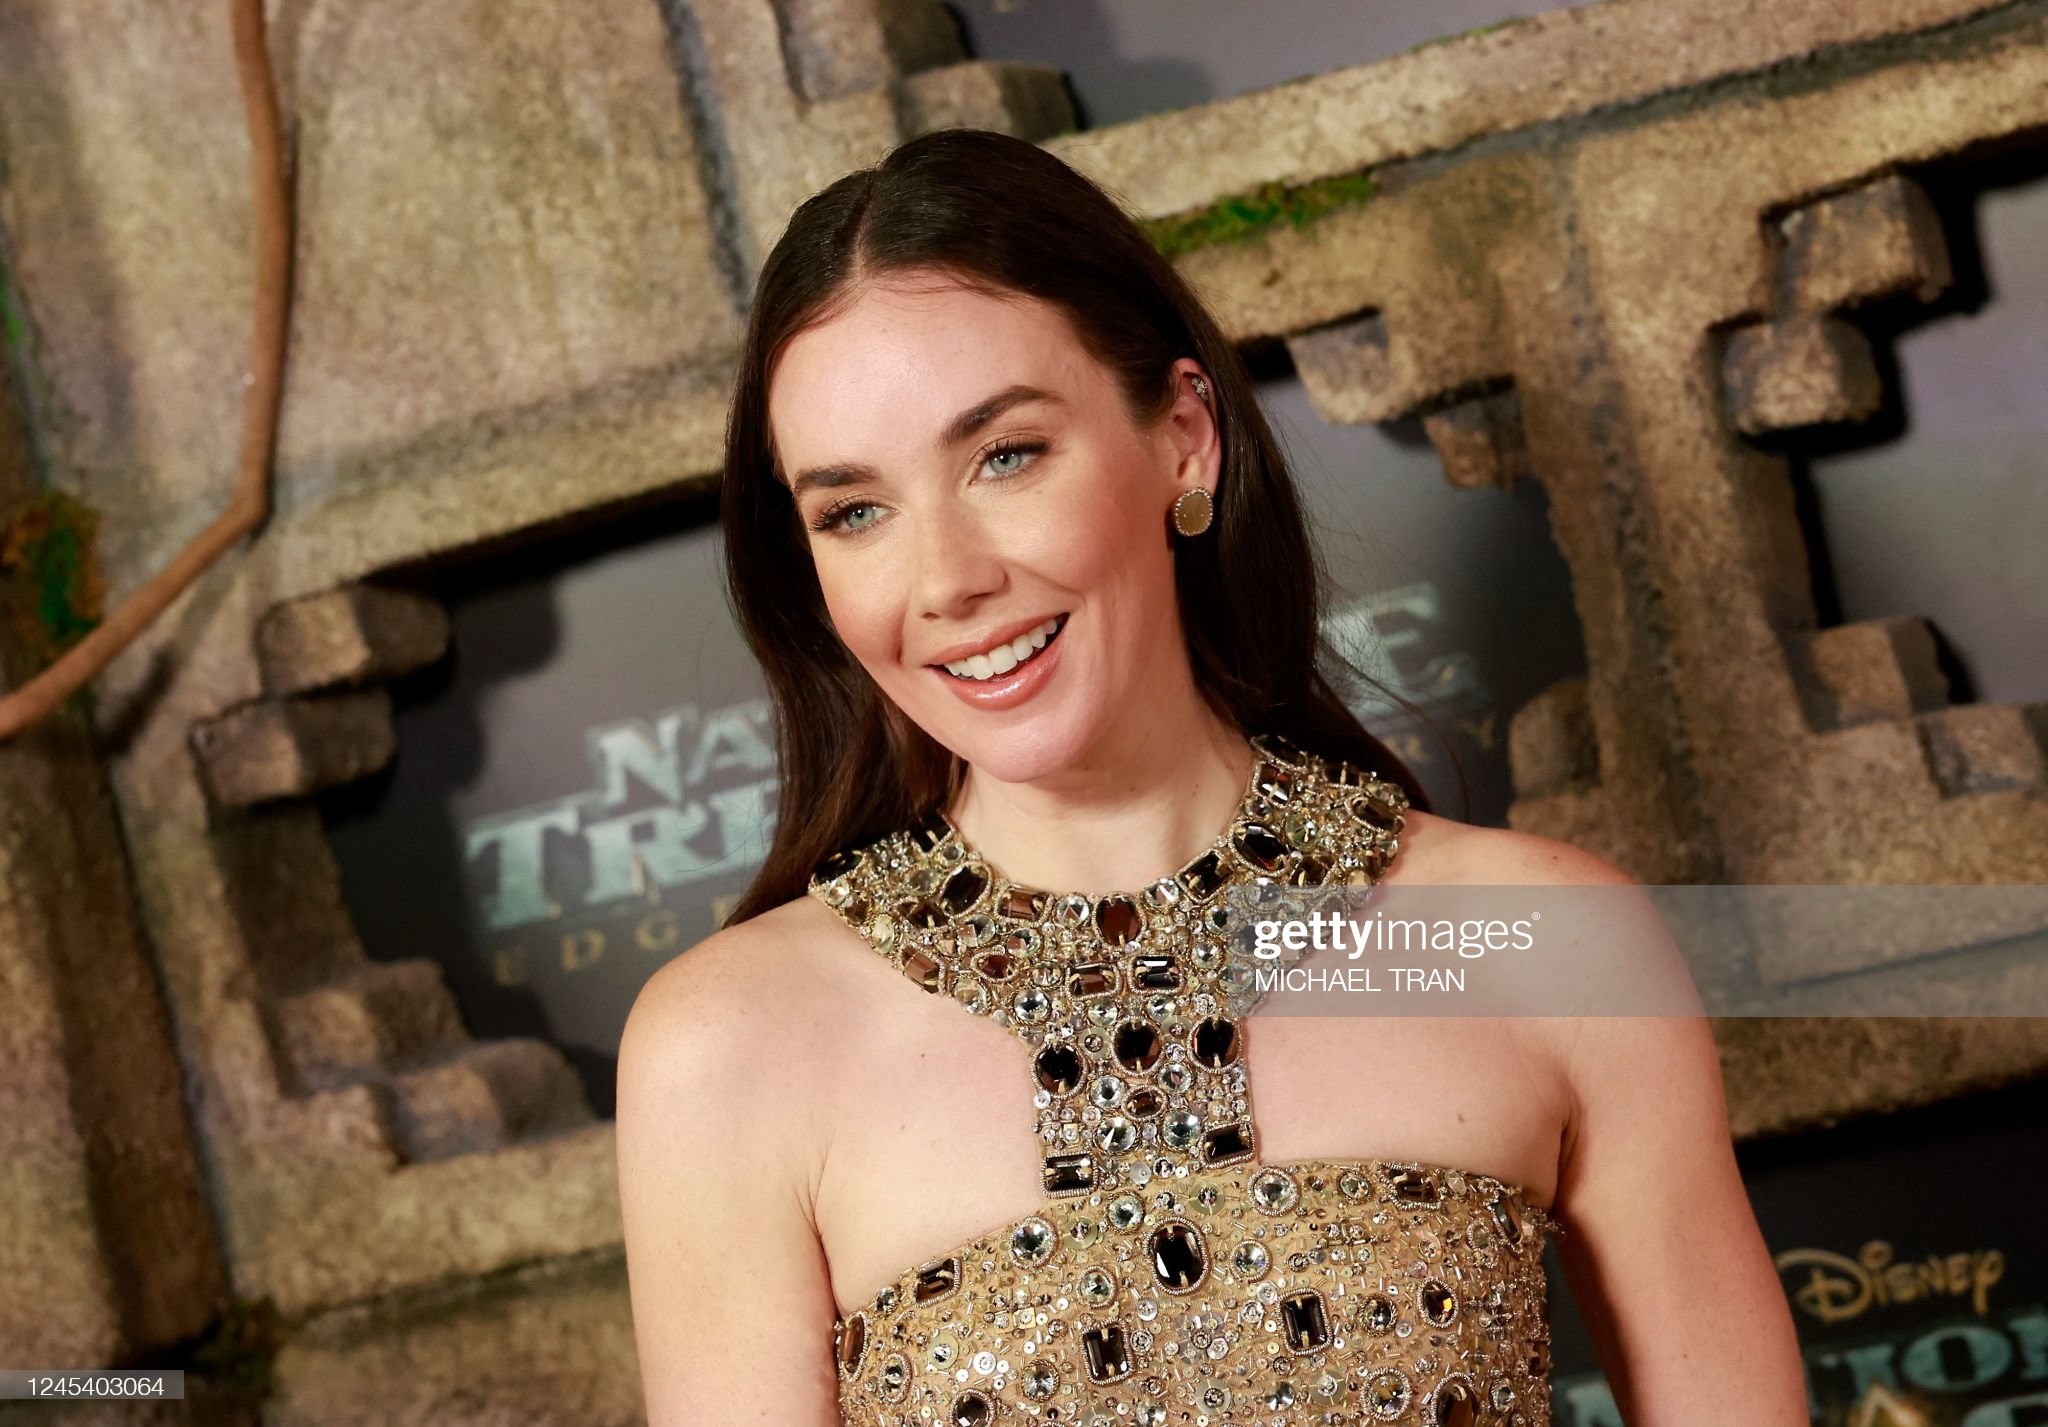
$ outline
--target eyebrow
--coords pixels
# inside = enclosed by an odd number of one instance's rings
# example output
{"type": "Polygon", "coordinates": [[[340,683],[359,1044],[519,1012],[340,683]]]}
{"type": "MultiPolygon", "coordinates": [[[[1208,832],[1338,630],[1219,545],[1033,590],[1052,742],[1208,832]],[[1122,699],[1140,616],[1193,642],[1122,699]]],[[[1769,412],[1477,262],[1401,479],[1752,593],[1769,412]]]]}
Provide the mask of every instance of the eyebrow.
{"type": "MultiPolygon", "coordinates": [[[[959,445],[1011,408],[1034,400],[1063,405],[1062,398],[1047,391],[1022,383],[1009,386],[966,409],[953,418],[942,431],[938,445],[942,449],[959,445]]],[[[806,469],[796,474],[789,484],[793,497],[800,499],[807,490],[852,485],[875,479],[878,474],[873,467],[862,463],[835,463],[806,469]]]]}

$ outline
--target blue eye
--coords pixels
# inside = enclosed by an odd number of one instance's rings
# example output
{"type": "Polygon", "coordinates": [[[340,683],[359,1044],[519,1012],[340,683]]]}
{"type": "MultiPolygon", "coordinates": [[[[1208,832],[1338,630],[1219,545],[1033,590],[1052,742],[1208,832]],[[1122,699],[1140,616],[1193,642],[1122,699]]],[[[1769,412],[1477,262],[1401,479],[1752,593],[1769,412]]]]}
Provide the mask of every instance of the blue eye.
{"type": "MultiPolygon", "coordinates": [[[[1046,450],[1048,443],[1040,439],[1019,438],[993,446],[982,457],[982,467],[998,479],[1006,479],[1017,474],[1030,464],[1030,459],[1046,450]],[[997,467],[995,463],[1013,457],[1020,458],[1013,464],[997,467]]],[[[854,511],[879,509],[874,502],[852,499],[838,505],[829,507],[808,522],[808,527],[812,532],[858,535],[875,523],[872,519],[862,524],[849,523],[846,517],[854,511]]]]}

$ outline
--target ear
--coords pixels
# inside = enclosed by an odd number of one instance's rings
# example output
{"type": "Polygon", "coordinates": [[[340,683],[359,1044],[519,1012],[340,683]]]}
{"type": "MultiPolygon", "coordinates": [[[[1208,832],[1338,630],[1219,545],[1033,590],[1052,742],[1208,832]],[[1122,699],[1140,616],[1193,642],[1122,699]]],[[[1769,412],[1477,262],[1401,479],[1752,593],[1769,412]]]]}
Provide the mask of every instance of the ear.
{"type": "Polygon", "coordinates": [[[1219,424],[1216,415],[1220,400],[1216,380],[1192,357],[1177,360],[1173,368],[1174,400],[1166,421],[1174,452],[1176,484],[1183,490],[1199,486],[1215,495],[1220,475],[1222,449],[1219,424]],[[1207,388],[1207,398],[1199,394],[1197,379],[1207,388]]]}

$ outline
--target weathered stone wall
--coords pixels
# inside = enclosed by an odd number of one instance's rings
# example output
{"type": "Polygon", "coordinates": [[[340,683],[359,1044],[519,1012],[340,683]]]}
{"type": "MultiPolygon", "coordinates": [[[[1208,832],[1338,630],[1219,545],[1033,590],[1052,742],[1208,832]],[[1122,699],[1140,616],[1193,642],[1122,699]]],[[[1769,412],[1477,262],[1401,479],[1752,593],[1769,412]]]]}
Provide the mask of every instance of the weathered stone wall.
{"type": "MultiPolygon", "coordinates": [[[[0,1309],[0,1361],[105,1361],[179,1339],[226,1298],[275,1306],[287,1337],[267,1415],[288,1422],[636,1421],[609,1126],[595,1122],[560,1054],[539,1041],[473,1042],[432,962],[370,962],[348,920],[311,792],[375,769],[392,746],[384,680],[442,654],[446,622],[412,589],[421,568],[481,543],[521,541],[715,479],[729,365],[750,277],[795,201],[905,136],[949,122],[1007,128],[1050,146],[1195,242],[1178,259],[1240,338],[1281,340],[1328,420],[1421,416],[1457,485],[1542,480],[1576,585],[1590,672],[1521,710],[1515,725],[1516,824],[1588,845],[1648,881],[2046,881],[2040,709],[1944,706],[1917,621],[1818,629],[1783,461],[1752,436],[1866,412],[1874,373],[1854,309],[1877,294],[1937,289],[1946,263],[1909,175],[1978,144],[2048,134],[2048,3],[1614,0],[1177,115],[1052,139],[1071,119],[1053,72],[968,60],[925,0],[604,0],[415,6],[289,0],[273,7],[273,43],[297,143],[298,279],[273,520],[100,680],[93,712],[0,751],[0,973],[32,1010],[5,1031],[23,1073],[0,1254],[61,1288],[57,1312],[0,1309]],[[1218,244],[1210,205],[1271,184],[1342,196],[1306,226],[1218,244]],[[150,1168],[115,1174],[124,1145],[150,1168]]],[[[246,161],[223,6],[24,0],[0,10],[0,219],[20,296],[36,439],[52,482],[103,512],[102,566],[118,598],[210,519],[232,484],[250,285],[246,161]]],[[[1723,1026],[1735,1126],[1744,1133],[1954,1092],[2048,1066],[2048,1037],[2030,1023],[1744,1021],[1723,1026]]],[[[1761,986],[1831,974],[1912,977],[1816,934],[1729,952],[1761,986]]],[[[0,466],[0,512],[26,488],[20,457],[0,466]]],[[[0,681],[27,672],[0,644],[0,681]]]]}

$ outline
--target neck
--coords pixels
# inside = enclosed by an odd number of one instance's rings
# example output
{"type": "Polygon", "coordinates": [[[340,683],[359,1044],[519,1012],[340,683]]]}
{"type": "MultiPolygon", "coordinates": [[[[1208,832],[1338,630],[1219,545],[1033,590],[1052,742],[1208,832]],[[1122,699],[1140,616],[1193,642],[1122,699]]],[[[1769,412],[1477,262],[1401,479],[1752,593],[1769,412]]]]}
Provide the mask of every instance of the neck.
{"type": "Polygon", "coordinates": [[[1118,743],[1029,781],[1003,782],[971,765],[950,816],[966,842],[1009,880],[1055,893],[1080,892],[1094,897],[1112,891],[1135,891],[1174,872],[1212,843],[1228,824],[1243,797],[1256,760],[1246,739],[1204,709],[1181,724],[1168,720],[1128,723],[1117,731],[1118,743]]]}

